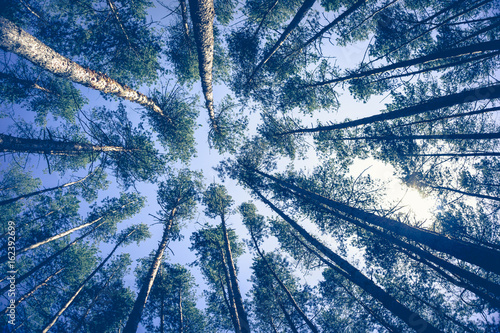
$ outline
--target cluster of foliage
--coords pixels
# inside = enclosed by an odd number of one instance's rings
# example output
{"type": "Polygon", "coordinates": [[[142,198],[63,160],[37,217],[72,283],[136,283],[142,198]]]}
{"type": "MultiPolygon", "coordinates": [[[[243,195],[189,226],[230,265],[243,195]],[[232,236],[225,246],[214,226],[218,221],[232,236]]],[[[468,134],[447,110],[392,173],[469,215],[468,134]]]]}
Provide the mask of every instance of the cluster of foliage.
{"type": "Polygon", "coordinates": [[[500,128],[495,113],[500,110],[500,86],[497,76],[500,63],[500,2],[495,0],[288,0],[180,0],[171,4],[147,0],[0,0],[0,116],[8,125],[0,132],[0,149],[3,159],[0,182],[0,247],[9,251],[0,258],[2,295],[0,324],[8,332],[137,332],[141,326],[149,332],[480,332],[495,333],[500,327],[500,128]],[[426,221],[388,200],[383,184],[369,174],[352,175],[349,168],[361,161],[378,160],[392,167],[400,182],[437,202],[432,219],[426,221]],[[205,186],[202,171],[192,171],[191,161],[196,157],[195,133],[226,159],[215,166],[221,180],[241,186],[253,200],[236,204],[226,187],[215,182],[205,186]],[[196,260],[188,267],[173,263],[168,254],[169,243],[185,239],[183,228],[195,229],[193,219],[201,209],[209,221],[188,236],[196,260]],[[349,109],[349,118],[334,121],[333,112],[343,114],[346,96],[365,104],[383,95],[388,104],[366,117],[349,109]],[[140,189],[156,187],[157,211],[140,224],[135,217],[154,196],[140,189]],[[200,90],[210,129],[200,134],[198,97],[192,92],[200,90]],[[163,231],[159,242],[149,249],[150,227],[159,223],[163,231]],[[245,252],[252,260],[246,277],[238,270],[245,252]],[[207,287],[199,293],[196,277],[189,268],[196,266],[207,287]],[[133,261],[139,243],[150,255],[133,261]],[[356,52],[360,62],[354,66],[341,65],[356,52]],[[296,167],[303,158],[319,162],[307,168],[296,167]],[[156,21],[150,14],[156,11],[168,13],[156,21]],[[56,177],[66,180],[54,186],[47,183],[56,177]],[[105,105],[93,104],[97,92],[105,105]],[[135,266],[135,288],[129,282],[135,266]],[[49,175],[39,176],[41,164],[49,175]]]}

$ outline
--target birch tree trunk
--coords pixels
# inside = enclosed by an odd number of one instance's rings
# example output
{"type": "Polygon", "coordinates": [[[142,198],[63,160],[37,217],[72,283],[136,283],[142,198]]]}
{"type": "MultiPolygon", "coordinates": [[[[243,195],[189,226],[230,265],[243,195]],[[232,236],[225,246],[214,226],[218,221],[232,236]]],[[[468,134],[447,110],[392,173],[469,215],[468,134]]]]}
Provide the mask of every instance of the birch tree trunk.
{"type": "Polygon", "coordinates": [[[51,73],[87,87],[137,103],[165,117],[165,115],[160,107],[151,99],[145,95],[125,85],[121,84],[104,74],[83,67],[58,53],[16,25],[5,18],[0,17],[0,47],[6,51],[14,53],[30,61],[34,64],[51,73]]]}

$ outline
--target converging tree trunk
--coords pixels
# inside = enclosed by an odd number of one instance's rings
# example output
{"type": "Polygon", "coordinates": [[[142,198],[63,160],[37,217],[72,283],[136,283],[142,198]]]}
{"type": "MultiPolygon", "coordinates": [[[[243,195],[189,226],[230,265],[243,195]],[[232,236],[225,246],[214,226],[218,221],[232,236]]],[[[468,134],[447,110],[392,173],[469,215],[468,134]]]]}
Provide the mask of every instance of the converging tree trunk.
{"type": "Polygon", "coordinates": [[[66,311],[83,289],[85,286],[106,263],[122,243],[127,240],[127,238],[138,229],[133,229],[115,245],[111,252],[108,255],[93,271],[80,285],[79,287],[65,304],[56,314],[49,323],[42,331],[44,333],[48,332],[49,329],[55,324],[62,314],[66,311]]]}
{"type": "Polygon", "coordinates": [[[15,137],[10,135],[0,134],[0,152],[13,152],[22,153],[45,154],[52,155],[75,156],[84,153],[117,152],[132,152],[138,149],[129,149],[118,146],[101,146],[85,143],[66,141],[59,141],[48,139],[32,139],[15,137]]]}
{"type": "Polygon", "coordinates": [[[313,128],[304,128],[275,134],[278,135],[282,135],[298,133],[310,133],[335,130],[340,129],[350,128],[362,125],[370,124],[375,122],[395,119],[423,113],[459,104],[491,99],[500,98],[500,84],[484,87],[466,90],[459,93],[433,98],[419,104],[401,109],[359,119],[342,123],[326,126],[320,126],[313,128]]]}
{"type": "Polygon", "coordinates": [[[203,93],[205,98],[205,104],[208,111],[212,129],[217,132],[217,126],[215,116],[215,112],[213,99],[212,74],[214,47],[213,23],[214,19],[214,7],[213,0],[189,0],[189,6],[197,49],[200,75],[203,93]]]}
{"type": "MultiPolygon", "coordinates": [[[[326,260],[322,260],[338,273],[364,290],[376,299],[382,303],[382,305],[407,324],[411,328],[418,332],[424,327],[426,332],[435,333],[442,332],[428,322],[402,304],[364,275],[348,262],[336,254],[312,236],[304,229],[268,200],[257,190],[253,189],[259,198],[274,211],[308,242],[329,259],[336,264],[335,265],[326,260]]],[[[307,244],[303,243],[304,247],[307,244]]],[[[320,260],[323,257],[319,256],[320,260]]]]}
{"type": "Polygon", "coordinates": [[[315,2],[315,0],[305,0],[301,7],[298,10],[296,14],[290,23],[283,32],[276,43],[273,46],[266,54],[256,67],[248,79],[246,84],[248,84],[252,81],[254,77],[260,70],[269,60],[272,56],[282,45],[291,33],[299,24],[306,14],[311,8],[315,2]]]}
{"type": "Polygon", "coordinates": [[[500,274],[500,268],[497,264],[500,260],[500,252],[480,246],[476,244],[466,242],[436,233],[428,230],[417,228],[383,216],[379,216],[345,204],[326,198],[304,189],[262,172],[258,170],[253,170],[257,173],[273,181],[283,187],[291,190],[305,198],[311,198],[329,207],[341,212],[400,235],[429,247],[437,251],[446,253],[460,259],[483,268],[483,269],[500,274]]]}
{"type": "Polygon", "coordinates": [[[16,25],[5,18],[0,17],[0,47],[6,51],[14,53],[30,61],[34,64],[51,73],[87,87],[137,103],[165,117],[165,115],[160,107],[151,99],[145,95],[125,85],[121,84],[104,74],[83,67],[58,53],[16,25]]]}
{"type": "Polygon", "coordinates": [[[222,230],[224,239],[224,244],[226,255],[227,266],[228,268],[231,281],[231,285],[237,310],[240,323],[241,331],[243,333],[250,333],[250,328],[247,315],[243,305],[243,301],[237,280],[236,271],[232,257],[231,248],[225,222],[225,216],[222,214],[221,219],[222,230]]]}
{"type": "Polygon", "coordinates": [[[177,208],[173,208],[167,223],[165,224],[162,239],[158,247],[146,278],[141,288],[135,301],[134,306],[128,318],[126,325],[123,330],[123,333],[135,333],[137,329],[142,316],[142,313],[157,275],[166,248],[170,237],[170,231],[173,224],[177,208]]]}

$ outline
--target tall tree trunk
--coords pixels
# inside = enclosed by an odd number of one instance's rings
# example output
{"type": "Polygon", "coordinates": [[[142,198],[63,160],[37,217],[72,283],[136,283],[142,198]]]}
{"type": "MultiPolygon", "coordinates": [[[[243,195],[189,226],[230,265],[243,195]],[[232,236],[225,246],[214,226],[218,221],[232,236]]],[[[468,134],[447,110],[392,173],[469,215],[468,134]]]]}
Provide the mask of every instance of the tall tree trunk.
{"type": "MultiPolygon", "coordinates": [[[[60,273],[66,269],[63,267],[56,271],[56,272],[52,274],[43,281],[37,285],[28,292],[26,293],[21,297],[17,300],[15,302],[13,306],[18,307],[20,303],[32,296],[37,290],[47,285],[49,281],[60,273]]],[[[8,313],[9,309],[7,308],[1,312],[5,313],[4,314],[8,313]]]]}
{"type": "Polygon", "coordinates": [[[328,139],[331,141],[347,141],[370,140],[390,141],[403,140],[485,140],[500,139],[500,133],[472,133],[470,134],[441,134],[419,135],[404,135],[398,136],[394,135],[386,136],[371,136],[351,137],[335,139],[328,139]]]}
{"type": "Polygon", "coordinates": [[[93,171],[82,178],[76,181],[70,182],[54,187],[28,193],[14,198],[1,201],[0,202],[0,206],[1,206],[13,203],[22,199],[24,199],[41,194],[52,191],[60,189],[74,185],[80,183],[84,181],[94,173],[96,171],[93,171]]]}
{"type": "Polygon", "coordinates": [[[166,248],[170,237],[170,232],[177,209],[178,208],[173,208],[171,212],[167,223],[164,228],[162,239],[158,247],[152,263],[147,274],[146,279],[143,283],[134,304],[134,306],[129,316],[126,324],[123,333],[135,333],[137,329],[142,316],[142,313],[154,283],[157,274],[166,248]]]}
{"type": "Polygon", "coordinates": [[[442,186],[435,186],[428,184],[423,184],[421,185],[429,187],[433,189],[440,190],[448,191],[468,196],[482,199],[486,199],[496,201],[500,201],[500,198],[492,196],[474,193],[462,191],[460,190],[442,186]]]}
{"type": "Polygon", "coordinates": [[[106,281],[104,285],[100,289],[95,296],[90,304],[87,308],[84,314],[80,319],[78,323],[78,326],[74,329],[74,333],[78,333],[85,323],[86,322],[86,318],[97,301],[102,293],[107,287],[118,269],[117,268],[110,276],[106,281]]]}
{"type": "Polygon", "coordinates": [[[182,286],[180,286],[179,291],[179,317],[180,329],[179,333],[183,333],[184,324],[183,317],[182,300],[182,286]]]}
{"type": "Polygon", "coordinates": [[[284,314],[286,320],[290,328],[293,333],[299,333],[290,315],[286,310],[286,309],[282,303],[277,297],[276,299],[278,304],[284,314]]]}
{"type": "Polygon", "coordinates": [[[51,320],[47,326],[42,330],[42,333],[47,333],[50,328],[55,324],[62,314],[66,311],[83,289],[85,286],[106,263],[118,248],[130,235],[134,233],[138,229],[135,229],[130,232],[121,240],[116,244],[112,250],[108,255],[90,275],[81,283],[79,287],[72,296],[65,304],[56,314],[51,320]]]}
{"type": "MultiPolygon", "coordinates": [[[[55,258],[64,252],[79,241],[85,238],[89,235],[100,226],[107,221],[103,221],[97,225],[89,231],[71,242],[61,249],[57,251],[38,264],[30,270],[21,276],[16,278],[16,284],[18,285],[27,278],[31,276],[41,268],[50,262],[55,258]]],[[[0,294],[4,294],[9,288],[8,285],[1,289],[0,290],[0,294]]]]}
{"type": "Polygon", "coordinates": [[[0,152],[12,152],[27,153],[42,154],[55,155],[74,156],[82,153],[119,152],[130,152],[138,150],[136,149],[128,149],[118,146],[99,146],[88,143],[71,142],[42,139],[32,139],[15,137],[10,135],[0,134],[0,152]]]}
{"type": "MultiPolygon", "coordinates": [[[[238,316],[236,308],[234,301],[234,297],[232,295],[232,290],[230,284],[229,274],[227,271],[227,267],[225,264],[225,260],[223,259],[225,278],[228,285],[227,289],[228,295],[226,295],[223,279],[219,271],[219,279],[224,300],[228,309],[232,323],[236,333],[241,333],[241,327],[238,316]]],[[[221,251],[222,253],[222,248],[221,251]]]]}
{"type": "Polygon", "coordinates": [[[257,39],[258,38],[258,34],[260,31],[267,17],[272,11],[278,3],[279,1],[280,0],[275,0],[274,2],[266,12],[263,16],[258,26],[253,35],[253,39],[257,39]]]}
{"type": "Polygon", "coordinates": [[[306,14],[316,1],[314,0],[305,0],[301,7],[298,10],[296,14],[292,20],[283,32],[276,43],[273,46],[266,54],[265,56],[256,67],[248,79],[246,84],[250,84],[256,74],[269,60],[272,56],[282,45],[294,29],[299,25],[300,21],[304,18],[306,14]]]}
{"type": "Polygon", "coordinates": [[[433,98],[419,104],[401,109],[359,119],[342,123],[326,126],[320,126],[313,128],[304,128],[275,134],[277,135],[282,135],[298,133],[309,133],[327,131],[356,127],[357,126],[369,124],[380,121],[390,120],[410,116],[460,104],[496,98],[500,98],[500,84],[492,85],[491,86],[465,90],[459,93],[433,98]]]}
{"type": "MultiPolygon", "coordinates": [[[[68,235],[76,231],[87,227],[93,225],[101,220],[107,216],[105,215],[90,222],[81,225],[60,233],[56,235],[46,238],[46,239],[16,251],[16,256],[21,254],[25,252],[36,248],[40,246],[48,243],[68,235]]],[[[0,258],[0,263],[6,262],[9,259],[5,258],[0,258]]],[[[120,207],[123,208],[128,205],[132,203],[131,201],[126,204],[120,207]]],[[[114,210],[107,214],[117,212],[114,210]]]]}
{"type": "Polygon", "coordinates": [[[292,55],[297,53],[304,49],[312,43],[322,37],[327,31],[331,29],[348,16],[364,4],[367,0],[359,0],[346,10],[331,22],[324,27],[318,32],[304,43],[298,48],[291,53],[286,56],[283,60],[283,62],[292,55]]]}
{"type": "Polygon", "coordinates": [[[215,112],[213,98],[212,75],[214,44],[213,23],[215,14],[213,0],[189,0],[189,6],[197,49],[200,75],[203,93],[205,98],[205,104],[208,111],[212,129],[216,131],[218,130],[215,117],[215,112]]]}
{"type": "Polygon", "coordinates": [[[262,172],[258,170],[253,170],[257,173],[267,178],[272,180],[283,187],[294,191],[299,195],[306,198],[311,198],[329,207],[367,222],[427,246],[435,250],[446,253],[460,259],[481,267],[486,270],[500,274],[500,266],[496,264],[500,261],[500,252],[471,243],[466,242],[446,236],[427,230],[414,227],[386,217],[367,212],[321,196],[262,172]]]}
{"type": "Polygon", "coordinates": [[[260,250],[258,244],[251,229],[250,232],[253,242],[256,250],[259,255],[264,262],[269,271],[287,296],[288,299],[294,308],[301,317],[305,322],[312,332],[319,333],[319,331],[309,318],[306,315],[299,306],[290,292],[286,286],[281,280],[268,261],[260,250]]]}
{"type": "Polygon", "coordinates": [[[409,60],[399,62],[389,65],[337,78],[308,85],[308,87],[315,87],[352,80],[386,72],[391,70],[424,64],[433,61],[473,54],[480,52],[492,51],[496,51],[500,49],[500,41],[495,40],[495,41],[484,42],[457,48],[447,49],[409,60]]]}
{"type": "Polygon", "coordinates": [[[374,227],[370,226],[355,219],[345,216],[334,211],[328,211],[333,215],[365,230],[370,232],[378,237],[387,241],[399,248],[399,251],[408,254],[413,253],[422,259],[417,259],[413,255],[412,258],[427,265],[430,268],[436,271],[436,266],[429,264],[430,262],[460,278],[471,283],[475,286],[483,289],[485,292],[479,290],[466,283],[459,283],[458,286],[466,289],[489,301],[494,300],[494,298],[488,294],[490,293],[500,297],[500,285],[486,279],[467,270],[453,264],[432,254],[429,252],[386,233],[374,227]]]}
{"type": "Polygon", "coordinates": [[[237,280],[236,271],[232,257],[231,248],[228,236],[224,215],[221,215],[221,222],[224,240],[224,243],[226,254],[227,265],[229,270],[235,303],[238,312],[238,316],[240,320],[241,329],[242,333],[250,333],[250,328],[247,315],[243,305],[243,300],[240,292],[239,287],[237,280]]]}
{"type": "Polygon", "coordinates": [[[151,99],[145,95],[125,85],[123,85],[103,74],[81,66],[58,53],[33,36],[3,17],[0,17],[0,47],[6,51],[14,53],[30,61],[34,64],[51,73],[87,87],[137,103],[161,115],[166,116],[158,105],[151,99]]]}
{"type": "MultiPolygon", "coordinates": [[[[436,333],[441,332],[414,312],[409,309],[398,301],[368,278],[348,262],[336,254],[312,236],[304,229],[275,206],[261,194],[258,190],[254,189],[259,198],[282,218],[294,229],[309,243],[331,260],[335,265],[326,260],[325,261],[331,268],[367,292],[380,302],[386,308],[396,316],[402,320],[410,327],[418,332],[423,328],[430,333],[436,333]]],[[[317,256],[321,259],[323,256],[317,256]]],[[[306,249],[311,250],[308,246],[306,249]]],[[[307,244],[303,243],[304,247],[307,244]]]]}

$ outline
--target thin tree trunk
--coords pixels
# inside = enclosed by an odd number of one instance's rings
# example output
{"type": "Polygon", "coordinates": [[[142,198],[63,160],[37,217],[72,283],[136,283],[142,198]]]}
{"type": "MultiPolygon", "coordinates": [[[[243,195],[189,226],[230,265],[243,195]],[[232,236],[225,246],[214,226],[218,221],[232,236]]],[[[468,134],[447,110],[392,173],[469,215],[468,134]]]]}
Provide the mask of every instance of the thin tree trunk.
{"type": "MultiPolygon", "coordinates": [[[[236,304],[234,294],[234,290],[232,286],[232,281],[230,277],[229,269],[227,265],[226,255],[224,254],[224,250],[219,244],[219,249],[221,254],[223,269],[227,286],[227,290],[229,299],[228,307],[233,323],[234,328],[236,333],[241,333],[242,331],[241,327],[241,323],[236,304]]],[[[224,287],[222,284],[222,288],[224,292],[224,287]]]]}
{"type": "Polygon", "coordinates": [[[29,153],[54,155],[75,156],[82,153],[105,152],[131,152],[139,149],[128,149],[118,146],[99,146],[88,143],[84,143],[60,141],[41,139],[32,139],[15,137],[10,135],[0,134],[0,152],[10,152],[29,153]]]}
{"type": "Polygon", "coordinates": [[[214,44],[213,26],[214,14],[214,7],[213,0],[189,0],[189,6],[197,49],[200,75],[203,93],[205,98],[205,104],[208,111],[212,129],[216,131],[218,130],[216,122],[213,98],[212,75],[214,44]]]}
{"type": "Polygon", "coordinates": [[[258,38],[258,34],[260,31],[267,17],[279,2],[279,0],[275,0],[273,4],[271,6],[266,12],[262,18],[258,26],[253,35],[253,39],[257,39],[258,38]]]}
{"type": "Polygon", "coordinates": [[[85,286],[106,263],[109,259],[123,242],[133,233],[138,229],[134,229],[126,235],[123,239],[119,241],[108,255],[90,275],[81,283],[79,287],[72,296],[65,304],[56,314],[51,320],[47,326],[42,330],[42,333],[47,333],[50,328],[55,324],[62,314],[66,311],[83,289],[85,286]]]}
{"type": "Polygon", "coordinates": [[[272,56],[282,45],[294,29],[299,25],[300,21],[304,18],[306,14],[316,1],[314,0],[305,0],[301,7],[298,10],[296,14],[290,23],[286,28],[281,35],[278,40],[271,49],[260,62],[256,67],[248,79],[246,84],[250,84],[256,74],[268,61],[272,56]]]}
{"type": "Polygon", "coordinates": [[[0,79],[6,80],[11,82],[14,83],[22,85],[25,88],[31,88],[39,90],[52,95],[59,96],[58,94],[46,88],[39,85],[35,82],[30,80],[21,79],[16,77],[12,74],[11,74],[0,72],[0,79]]]}
{"type": "Polygon", "coordinates": [[[408,154],[405,156],[426,157],[472,157],[493,156],[500,156],[500,152],[469,152],[465,153],[441,153],[419,154],[408,154]]]}
{"type": "MultiPolygon", "coordinates": [[[[486,279],[451,263],[434,255],[429,252],[418,247],[403,241],[376,228],[368,225],[359,221],[340,214],[334,211],[329,211],[329,213],[369,232],[381,238],[400,248],[407,250],[405,251],[398,250],[404,253],[413,253],[426,260],[417,260],[423,263],[435,271],[435,266],[427,264],[430,262],[448,271],[454,275],[479,287],[488,292],[500,297],[500,285],[486,279]]],[[[477,294],[478,289],[474,288],[474,291],[469,284],[460,283],[459,286],[467,289],[477,294]]],[[[484,298],[485,293],[481,292],[479,296],[484,298]]],[[[492,300],[491,296],[487,295],[487,299],[492,300]]]]}
{"type": "Polygon", "coordinates": [[[389,65],[362,72],[349,75],[329,80],[308,85],[308,87],[314,87],[352,80],[386,72],[391,70],[424,64],[428,62],[467,55],[481,52],[492,51],[496,51],[500,49],[500,41],[495,40],[495,41],[484,42],[457,48],[447,49],[410,60],[402,61],[389,65]]]}
{"type": "Polygon", "coordinates": [[[348,16],[364,4],[367,0],[359,0],[336,18],[330,23],[324,27],[318,32],[298,48],[291,53],[286,56],[283,60],[283,62],[292,55],[297,53],[304,49],[312,43],[321,37],[329,30],[331,29],[348,16]]]}
{"type": "MultiPolygon", "coordinates": [[[[240,325],[240,321],[238,317],[238,314],[236,310],[236,306],[234,304],[234,299],[232,295],[231,287],[228,285],[227,292],[230,295],[226,295],[226,290],[224,288],[224,283],[219,271],[219,279],[223,297],[225,302],[231,318],[231,322],[233,323],[234,331],[236,333],[241,333],[240,325]]],[[[227,271],[226,265],[224,262],[224,271],[226,278],[227,283],[231,285],[231,281],[229,279],[229,274],[227,271]]]]}
{"type": "MultiPolygon", "coordinates": [[[[261,194],[258,190],[254,189],[254,192],[258,195],[260,199],[282,218],[308,242],[336,264],[334,265],[325,260],[328,265],[343,276],[367,292],[382,303],[389,311],[402,320],[410,327],[418,332],[424,327],[426,332],[433,333],[441,332],[414,312],[409,309],[398,301],[368,278],[348,262],[336,254],[312,236],[304,229],[275,206],[261,194]]],[[[303,244],[308,250],[312,250],[304,243],[303,244]]],[[[317,257],[321,259],[322,255],[317,257]]]]}
{"type": "Polygon", "coordinates": [[[179,293],[179,314],[180,320],[179,318],[180,328],[180,333],[183,333],[183,325],[184,327],[183,318],[182,300],[182,289],[180,286],[179,293]]]}
{"type": "Polygon", "coordinates": [[[80,183],[84,181],[95,172],[91,172],[84,177],[76,181],[65,183],[65,184],[54,187],[41,190],[22,195],[19,196],[14,198],[1,201],[0,202],[0,206],[1,206],[13,203],[19,200],[24,199],[41,194],[52,191],[60,189],[74,185],[80,183]]]}
{"type": "Polygon", "coordinates": [[[53,50],[36,38],[5,18],[0,17],[0,47],[6,51],[14,53],[30,61],[34,64],[51,73],[87,87],[137,103],[163,116],[166,116],[158,105],[151,99],[145,95],[125,85],[123,85],[103,74],[81,66],[53,50]]]}
{"type": "Polygon", "coordinates": [[[104,290],[105,290],[111,281],[117,270],[115,270],[106,281],[106,282],[103,286],[98,292],[94,298],[91,303],[87,308],[85,314],[80,318],[78,326],[75,328],[74,333],[78,333],[85,323],[86,322],[85,320],[88,315],[95,304],[104,290]]]}
{"type": "Polygon", "coordinates": [[[224,244],[226,253],[227,266],[228,266],[235,303],[238,312],[238,316],[240,320],[241,329],[242,333],[250,333],[250,328],[247,315],[243,305],[243,300],[240,292],[239,287],[237,280],[236,271],[232,257],[231,248],[228,236],[224,214],[221,217],[221,222],[224,240],[224,244]]]}
{"type": "Polygon", "coordinates": [[[329,139],[329,141],[347,141],[370,140],[390,141],[403,140],[485,140],[500,139],[500,132],[498,133],[482,133],[460,134],[441,134],[419,135],[403,135],[399,136],[395,135],[383,136],[372,136],[352,137],[333,139],[329,139]]]}
{"type": "MultiPolygon", "coordinates": [[[[106,217],[106,214],[90,222],[81,225],[60,233],[54,236],[48,237],[48,238],[37,243],[16,251],[16,256],[17,256],[25,252],[36,248],[40,246],[48,243],[63,237],[72,233],[78,230],[85,228],[94,224],[106,217]]],[[[0,258],[0,263],[6,262],[9,259],[5,258],[0,258]]],[[[132,203],[131,201],[126,204],[121,206],[121,209],[128,205],[132,203]]],[[[114,210],[107,214],[117,212],[114,210]]]]}
{"type": "Polygon", "coordinates": [[[467,90],[457,93],[430,99],[417,105],[412,106],[397,110],[342,123],[326,126],[320,126],[313,128],[304,128],[275,134],[278,135],[282,135],[300,133],[309,133],[327,131],[349,128],[381,121],[390,120],[419,114],[459,104],[491,99],[500,97],[500,84],[467,90]]]}
{"type": "MultiPolygon", "coordinates": [[[[27,278],[31,276],[41,268],[47,264],[55,258],[64,252],[79,241],[83,239],[89,235],[100,226],[107,221],[103,221],[94,227],[94,228],[83,235],[77,238],[67,245],[61,249],[57,251],[51,255],[34,267],[29,271],[17,278],[16,279],[16,284],[18,285],[27,278]]],[[[0,294],[4,294],[9,288],[8,285],[0,290],[0,294]]]]}
{"type": "Polygon", "coordinates": [[[188,43],[188,48],[190,51],[191,47],[191,35],[188,22],[188,14],[187,9],[186,0],[179,0],[181,11],[182,21],[185,37],[186,43],[188,43]]]}
{"type": "Polygon", "coordinates": [[[168,224],[165,225],[162,239],[159,245],[152,263],[147,274],[146,279],[143,283],[134,304],[134,306],[129,316],[126,324],[123,333],[135,333],[137,329],[142,316],[142,313],[152,288],[162,260],[163,256],[169,240],[170,232],[177,209],[178,208],[173,208],[169,217],[168,224]]]}
{"type": "Polygon", "coordinates": [[[319,331],[316,327],[306,315],[299,306],[296,302],[293,296],[274,270],[263,254],[260,250],[252,230],[250,230],[251,237],[253,241],[255,248],[257,252],[264,262],[269,271],[273,276],[287,296],[288,299],[294,308],[301,317],[305,322],[312,332],[319,333],[319,331]]]}
{"type": "Polygon", "coordinates": [[[277,297],[276,299],[281,309],[284,314],[286,320],[289,326],[293,333],[298,333],[298,331],[292,319],[282,303],[277,297]]]}
{"type": "Polygon", "coordinates": [[[486,199],[500,202],[500,198],[492,196],[474,193],[467,192],[447,187],[439,186],[434,186],[427,184],[421,184],[424,186],[430,187],[430,188],[438,190],[450,191],[451,192],[457,193],[468,196],[482,199],[486,199]]]}
{"type": "MultiPolygon", "coordinates": [[[[59,270],[52,274],[32,289],[17,300],[15,302],[13,306],[18,307],[20,303],[32,296],[36,291],[42,287],[46,286],[50,280],[56,276],[63,271],[64,271],[64,267],[59,269],[59,270]]],[[[4,314],[8,313],[9,309],[7,308],[1,312],[5,313],[4,314]]]]}
{"type": "Polygon", "coordinates": [[[435,250],[446,253],[460,259],[481,267],[486,270],[500,274],[500,266],[496,264],[500,261],[500,252],[493,250],[471,243],[466,242],[446,236],[427,230],[414,227],[395,220],[364,211],[321,196],[281,180],[258,170],[253,170],[257,173],[277,183],[283,187],[295,191],[300,195],[307,198],[311,198],[329,207],[367,222],[427,246],[435,250]]]}

